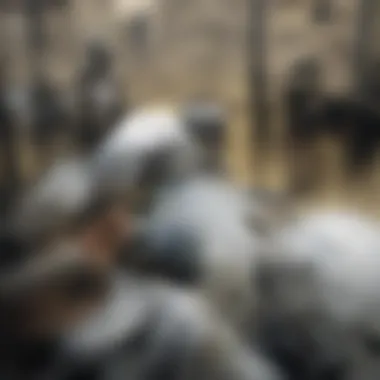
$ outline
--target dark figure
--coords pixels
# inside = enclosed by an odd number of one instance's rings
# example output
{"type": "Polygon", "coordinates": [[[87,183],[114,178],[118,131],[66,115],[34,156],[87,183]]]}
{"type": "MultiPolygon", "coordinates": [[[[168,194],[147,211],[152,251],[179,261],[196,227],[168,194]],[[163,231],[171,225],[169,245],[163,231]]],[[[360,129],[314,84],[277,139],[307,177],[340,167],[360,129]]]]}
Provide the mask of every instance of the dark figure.
{"type": "Polygon", "coordinates": [[[297,140],[305,140],[312,139],[316,132],[316,127],[313,123],[310,117],[313,113],[318,97],[318,91],[320,70],[317,62],[315,58],[307,58],[296,62],[292,69],[286,89],[285,94],[285,102],[288,119],[288,126],[290,135],[297,140]]]}
{"type": "Polygon", "coordinates": [[[379,125],[380,127],[380,114],[375,106],[364,100],[357,100],[351,97],[341,98],[332,98],[330,97],[323,100],[315,118],[327,132],[337,135],[344,139],[347,145],[347,158],[346,163],[348,172],[352,173],[367,167],[373,162],[380,138],[379,125]]]}
{"type": "Polygon", "coordinates": [[[292,70],[285,92],[285,112],[286,112],[289,143],[289,149],[291,157],[292,167],[293,173],[292,186],[301,191],[309,188],[313,179],[316,179],[315,168],[312,169],[308,166],[314,161],[311,156],[314,140],[317,134],[317,129],[318,125],[314,119],[315,114],[315,110],[318,100],[319,68],[316,59],[312,58],[307,58],[296,62],[292,70]]]}
{"type": "Polygon", "coordinates": [[[140,59],[146,59],[148,54],[149,34],[149,20],[146,14],[139,14],[132,18],[132,19],[127,26],[127,31],[126,31],[129,44],[131,50],[131,54],[136,55],[140,59]]]}
{"type": "Polygon", "coordinates": [[[81,147],[86,151],[97,145],[121,116],[122,108],[120,93],[112,76],[112,63],[110,55],[103,45],[94,43],[88,47],[85,65],[82,71],[79,81],[80,85],[78,97],[79,104],[79,142],[81,147]]]}
{"type": "Polygon", "coordinates": [[[58,91],[45,79],[37,77],[31,88],[30,101],[32,126],[31,124],[32,140],[39,162],[38,161],[39,170],[43,170],[46,165],[51,159],[55,152],[56,143],[66,130],[69,126],[69,115],[63,104],[58,91]]]}
{"type": "Polygon", "coordinates": [[[370,64],[370,66],[363,74],[364,77],[361,86],[362,96],[364,100],[368,102],[376,108],[380,103],[380,61],[375,61],[370,64]]]}
{"type": "Polygon", "coordinates": [[[34,125],[33,130],[36,144],[43,145],[50,143],[52,138],[53,137],[62,130],[65,125],[65,114],[57,92],[53,87],[43,80],[37,80],[33,87],[32,96],[33,105],[34,125]]]}
{"type": "Polygon", "coordinates": [[[186,127],[190,135],[200,146],[204,152],[205,156],[205,161],[204,166],[209,169],[214,170],[220,169],[223,163],[223,155],[227,137],[227,122],[225,113],[222,107],[206,101],[199,100],[190,103],[185,106],[183,111],[183,115],[186,127]]]}

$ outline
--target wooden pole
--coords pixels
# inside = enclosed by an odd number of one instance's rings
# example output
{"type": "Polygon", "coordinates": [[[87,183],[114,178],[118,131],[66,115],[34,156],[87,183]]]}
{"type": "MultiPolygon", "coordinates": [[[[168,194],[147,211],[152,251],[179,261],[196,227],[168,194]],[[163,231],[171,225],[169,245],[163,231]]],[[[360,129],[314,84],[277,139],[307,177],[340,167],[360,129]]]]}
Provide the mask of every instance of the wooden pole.
{"type": "Polygon", "coordinates": [[[251,0],[250,19],[248,41],[248,59],[249,81],[249,106],[252,147],[254,151],[255,174],[262,178],[260,173],[262,167],[260,159],[265,151],[269,142],[270,130],[269,110],[267,80],[267,6],[267,0],[251,0]]]}
{"type": "Polygon", "coordinates": [[[365,96],[366,91],[365,86],[366,79],[365,74],[368,68],[372,58],[373,27],[376,19],[376,6],[377,0],[358,0],[356,36],[354,51],[353,71],[355,92],[361,97],[365,96]]]}
{"type": "Polygon", "coordinates": [[[266,6],[266,0],[252,0],[252,16],[250,28],[251,30],[249,41],[250,51],[249,61],[251,90],[251,104],[254,114],[252,118],[252,128],[255,124],[256,137],[259,144],[264,143],[269,134],[268,127],[269,122],[268,113],[267,74],[266,70],[267,66],[267,46],[266,21],[267,17],[266,6]]]}

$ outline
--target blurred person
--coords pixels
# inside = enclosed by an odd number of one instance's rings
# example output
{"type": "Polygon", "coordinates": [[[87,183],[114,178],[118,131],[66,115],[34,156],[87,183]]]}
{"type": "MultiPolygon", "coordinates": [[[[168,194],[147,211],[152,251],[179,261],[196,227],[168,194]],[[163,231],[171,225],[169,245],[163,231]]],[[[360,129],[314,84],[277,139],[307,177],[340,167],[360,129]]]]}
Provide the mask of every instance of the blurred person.
{"type": "Polygon", "coordinates": [[[265,195],[241,189],[222,178],[206,175],[198,175],[169,184],[158,190],[149,211],[143,220],[140,229],[125,247],[124,266],[135,267],[139,273],[169,280],[174,283],[197,289],[204,293],[209,301],[218,307],[222,314],[237,326],[245,323],[245,319],[255,308],[255,290],[252,285],[256,274],[256,264],[268,239],[290,216],[276,196],[265,195]]]}
{"type": "Polygon", "coordinates": [[[126,116],[108,135],[97,148],[92,156],[94,178],[98,186],[110,194],[138,192],[146,195],[148,200],[154,194],[154,190],[164,184],[191,176],[205,170],[210,174],[223,172],[223,149],[226,138],[227,119],[223,108],[212,102],[201,100],[186,104],[182,108],[171,110],[164,107],[148,107],[137,109],[126,116]]]}
{"type": "Polygon", "coordinates": [[[135,198],[131,197],[132,192],[142,193],[147,190],[149,201],[143,200],[145,208],[140,208],[135,215],[141,218],[130,221],[130,234],[134,236],[122,248],[124,267],[137,269],[143,275],[163,277],[180,284],[201,289],[208,294],[210,300],[220,306],[225,314],[236,320],[243,319],[246,313],[243,309],[252,307],[251,281],[254,271],[254,262],[262,240],[275,225],[276,215],[283,211],[281,201],[276,204],[275,197],[253,194],[234,186],[221,175],[211,176],[216,168],[204,166],[208,158],[206,151],[210,147],[219,149],[224,137],[225,126],[219,110],[206,104],[204,109],[198,104],[193,108],[188,108],[194,119],[186,121],[175,113],[162,109],[143,109],[129,115],[95,153],[93,158],[96,187],[110,198],[123,194],[129,207],[135,207],[135,198]]]}
{"type": "Polygon", "coordinates": [[[50,244],[44,247],[36,247],[24,243],[11,233],[2,230],[0,238],[1,255],[0,260],[0,307],[1,311],[0,326],[1,343],[0,348],[0,376],[12,379],[36,379],[51,365],[57,346],[57,331],[79,316],[83,310],[87,309],[102,287],[103,279],[89,262],[82,260],[75,246],[69,242],[50,244]]]}
{"type": "MultiPolygon", "coordinates": [[[[35,196],[25,205],[39,206],[32,213],[26,206],[27,214],[35,215],[26,223],[38,229],[31,231],[31,236],[41,236],[38,228],[42,228],[43,246],[48,240],[52,244],[47,246],[46,253],[36,255],[32,247],[28,246],[30,264],[24,274],[16,275],[16,285],[11,275],[10,281],[5,281],[5,289],[21,288],[17,297],[5,298],[3,302],[4,314],[17,313],[18,317],[10,318],[11,325],[3,329],[8,333],[12,332],[28,349],[28,354],[23,353],[22,358],[29,357],[31,352],[37,352],[37,347],[51,347],[43,349],[37,364],[33,363],[33,371],[40,375],[42,371],[49,379],[56,370],[50,367],[51,360],[50,355],[46,358],[45,354],[52,351],[51,345],[55,346],[59,337],[84,313],[87,314],[87,308],[92,309],[93,297],[87,294],[96,286],[87,284],[80,281],[88,276],[82,272],[77,272],[80,268],[90,276],[89,282],[110,279],[111,285],[104,302],[95,314],[89,313],[89,325],[79,327],[79,331],[84,330],[84,340],[69,338],[62,359],[58,358],[58,371],[68,370],[67,378],[74,376],[82,376],[83,372],[92,374],[115,369],[109,362],[114,356],[117,363],[127,362],[133,364],[134,360],[130,358],[130,351],[118,350],[112,343],[115,336],[115,319],[124,321],[128,326],[117,324],[122,330],[117,331],[118,336],[128,339],[134,329],[130,329],[130,319],[124,318],[120,309],[115,306],[116,301],[112,301],[115,294],[121,294],[124,300],[124,292],[130,293],[130,286],[119,285],[119,276],[130,276],[125,274],[121,275],[114,271],[120,249],[128,240],[128,221],[113,197],[96,187],[91,189],[94,184],[87,175],[93,173],[84,162],[74,159],[54,166],[34,192],[35,196]],[[109,333],[104,329],[105,334],[99,337],[98,333],[108,318],[111,320],[109,333]],[[45,277],[44,271],[50,271],[50,264],[58,271],[45,277]],[[73,267],[67,268],[65,263],[74,260],[73,267]],[[24,329],[25,319],[19,318],[27,316],[29,322],[24,329]],[[53,232],[63,229],[63,233],[55,236],[53,232]],[[83,295],[77,287],[87,289],[83,295]],[[93,325],[93,319],[98,320],[100,325],[93,325]],[[77,280],[69,276],[78,273],[77,280]],[[47,217],[48,222],[37,225],[47,217]],[[122,336],[121,331],[127,330],[126,336],[122,336]],[[63,368],[59,363],[63,360],[63,368]],[[47,364],[40,364],[46,360],[47,364]],[[13,328],[12,323],[17,321],[13,328]],[[50,260],[53,251],[55,253],[50,260]]],[[[208,302],[215,299],[210,295],[215,294],[216,305],[220,302],[223,312],[237,304],[237,310],[232,313],[240,321],[243,303],[247,302],[246,308],[251,305],[252,297],[250,282],[251,269],[250,260],[233,260],[236,247],[240,253],[240,259],[251,255],[250,247],[251,237],[244,223],[243,211],[246,207],[244,198],[236,195],[232,186],[218,183],[218,179],[205,178],[206,190],[202,195],[202,179],[194,179],[193,186],[188,187],[187,181],[178,183],[179,188],[185,193],[184,197],[179,196],[179,205],[182,200],[190,200],[193,190],[197,194],[200,188],[198,216],[196,211],[194,223],[200,222],[199,228],[206,228],[200,239],[207,238],[204,247],[211,247],[206,253],[205,258],[207,263],[207,252],[211,253],[210,260],[210,276],[206,276],[208,302]],[[229,276],[224,277],[222,267],[227,271],[236,268],[236,279],[241,273],[246,275],[239,281],[230,280],[229,276]],[[212,206],[208,209],[204,207],[212,198],[216,198],[212,206]],[[190,199],[186,196],[186,192],[190,193],[190,199]],[[218,262],[219,258],[223,259],[220,265],[218,262]],[[202,219],[206,217],[205,221],[202,226],[202,219]],[[228,280],[225,286],[223,279],[228,280]],[[239,289],[236,285],[243,285],[239,289]],[[210,215],[206,216],[210,210],[210,215]]],[[[228,327],[221,327],[221,330],[210,332],[212,341],[216,338],[215,357],[210,365],[208,355],[203,356],[203,345],[208,346],[208,339],[195,343],[194,353],[195,358],[191,355],[190,363],[200,361],[201,365],[197,366],[201,372],[198,376],[221,378],[254,378],[272,379],[277,377],[270,364],[261,363],[260,354],[245,353],[243,348],[234,348],[236,337],[218,343],[223,330],[228,327]],[[229,354],[221,354],[219,350],[225,351],[229,354]],[[242,356],[237,354],[242,349],[242,356]],[[233,374],[229,375],[230,366],[233,374]]],[[[178,361],[187,360],[187,354],[183,359],[173,358],[168,364],[167,359],[171,354],[172,340],[157,332],[159,339],[157,343],[155,337],[151,338],[162,354],[156,358],[148,343],[147,350],[148,359],[152,356],[153,363],[151,373],[144,358],[144,367],[132,366],[142,378],[160,376],[162,365],[170,373],[177,370],[172,366],[178,361]]],[[[16,345],[14,354],[9,352],[11,358],[6,360],[11,366],[5,365],[6,371],[18,373],[24,366],[20,364],[18,353],[20,346],[16,345]]],[[[193,312],[186,308],[183,314],[178,315],[179,326],[193,326],[192,321],[187,319],[193,312]],[[182,316],[186,321],[182,324],[182,316]]],[[[168,311],[170,317],[173,311],[164,300],[171,298],[169,290],[164,290],[163,301],[158,302],[165,316],[168,311]]],[[[215,318],[210,322],[195,324],[193,336],[197,336],[198,328],[207,336],[208,326],[216,326],[215,318]]],[[[168,330],[168,336],[173,337],[176,348],[178,339],[185,345],[184,349],[187,353],[187,343],[183,341],[183,331],[181,327],[179,332],[168,330]]],[[[175,319],[158,318],[158,330],[162,328],[166,331],[167,326],[178,326],[175,319]]],[[[153,279],[153,284],[147,294],[154,293],[153,297],[141,295],[136,297],[143,299],[156,299],[157,283],[153,279]]],[[[115,376],[125,376],[126,371],[129,373],[131,367],[126,368],[117,364],[118,371],[115,376]]],[[[143,279],[126,281],[139,293],[141,289],[139,285],[132,286],[143,279]]],[[[188,245],[190,260],[194,257],[193,247],[188,245]]],[[[171,245],[161,247],[170,253],[171,245]]],[[[204,312],[194,311],[197,319],[204,312]]],[[[126,311],[129,316],[132,309],[126,307],[126,311]]],[[[78,338],[79,334],[75,329],[74,338],[78,338]]],[[[194,224],[190,223],[190,229],[184,231],[186,235],[194,224]]],[[[170,185],[170,182],[163,181],[162,185],[170,185]]],[[[8,291],[5,292],[8,296],[15,293],[8,291]]],[[[192,202],[185,207],[189,211],[192,202]]],[[[131,305],[134,301],[136,296],[132,295],[131,305]]],[[[227,311],[223,318],[231,315],[227,311]]],[[[117,306],[120,296],[116,296],[117,306]]],[[[175,305],[180,301],[175,297],[175,305]]],[[[8,341],[16,338],[6,337],[8,341]]],[[[171,195],[167,199],[170,205],[171,195]]],[[[19,220],[23,221],[22,212],[19,220]]],[[[24,255],[20,261],[26,260],[24,255]]],[[[124,251],[127,255],[133,253],[124,251]]],[[[147,334],[152,334],[149,328],[147,334]]],[[[189,178],[189,185],[193,181],[189,178]]],[[[106,379],[112,375],[105,375],[106,379]]],[[[194,350],[190,344],[189,349],[194,350]]],[[[128,267],[133,271],[133,266],[128,267]]],[[[144,274],[149,275],[149,271],[144,274]]]]}
{"type": "Polygon", "coordinates": [[[289,146],[290,160],[293,172],[292,184],[297,190],[301,191],[310,188],[312,179],[309,174],[313,173],[314,180],[316,179],[314,167],[312,171],[308,166],[311,163],[315,163],[311,156],[314,147],[317,130],[318,125],[314,119],[315,115],[315,109],[318,104],[319,96],[320,69],[316,58],[312,57],[303,57],[294,63],[286,85],[284,97],[286,114],[289,146]]]}
{"type": "Polygon", "coordinates": [[[0,372],[9,378],[26,379],[42,378],[57,379],[121,379],[127,377],[135,379],[181,379],[185,378],[224,379],[281,379],[280,375],[275,367],[257,351],[246,347],[220,318],[198,296],[156,281],[151,281],[129,274],[119,272],[111,267],[106,268],[103,261],[94,262],[92,248],[103,247],[110,252],[108,233],[104,233],[105,224],[95,223],[88,236],[70,234],[46,247],[44,251],[3,265],[0,286],[0,301],[1,309],[0,332],[3,342],[0,358],[0,372]]]}
{"type": "Polygon", "coordinates": [[[196,143],[188,133],[182,120],[174,111],[161,107],[150,107],[135,110],[125,117],[97,148],[91,158],[93,175],[97,187],[110,196],[121,196],[129,197],[137,193],[143,200],[141,204],[148,203],[155,189],[163,184],[194,173],[198,170],[199,163],[202,158],[202,153],[196,143]]]}
{"type": "Polygon", "coordinates": [[[380,299],[377,292],[379,277],[379,225],[373,221],[354,213],[344,212],[320,212],[309,214],[290,224],[280,233],[272,251],[262,258],[262,262],[258,266],[259,280],[256,285],[259,296],[257,306],[257,313],[253,323],[258,333],[258,339],[265,353],[277,363],[290,379],[373,379],[378,378],[380,371],[377,348],[380,299]]]}
{"type": "Polygon", "coordinates": [[[375,104],[371,104],[370,100],[359,99],[355,96],[348,95],[340,97],[326,96],[323,97],[319,106],[316,110],[315,118],[320,126],[320,130],[339,136],[345,142],[346,148],[346,169],[349,174],[362,173],[362,169],[366,169],[373,162],[377,148],[379,144],[379,136],[380,114],[377,109],[375,104]]]}
{"type": "Polygon", "coordinates": [[[43,241],[51,235],[55,235],[60,228],[71,221],[71,219],[84,209],[90,201],[94,190],[90,173],[87,162],[85,157],[74,157],[63,159],[58,159],[33,183],[18,194],[13,206],[7,222],[9,229],[20,239],[26,241],[43,241]]]}
{"type": "Polygon", "coordinates": [[[123,107],[120,89],[117,84],[113,75],[112,58],[108,48],[102,43],[98,41],[93,41],[87,45],[85,63],[80,73],[78,93],[78,111],[79,145],[86,151],[95,147],[115,124],[121,116],[123,107]]]}
{"type": "Polygon", "coordinates": [[[57,148],[56,144],[62,143],[63,133],[69,128],[70,120],[70,116],[68,111],[65,106],[59,90],[46,78],[41,75],[37,75],[32,82],[30,98],[31,103],[30,108],[32,124],[31,125],[31,138],[38,160],[39,170],[43,170],[52,159],[56,153],[57,148]]]}
{"type": "Polygon", "coordinates": [[[131,55],[139,60],[140,63],[146,61],[149,56],[149,15],[144,12],[137,12],[131,19],[128,23],[126,27],[126,35],[131,55]]]}
{"type": "MultiPolygon", "coordinates": [[[[123,255],[128,270],[140,269],[139,274],[147,277],[156,274],[183,284],[183,276],[195,267],[195,277],[185,279],[195,288],[205,292],[208,302],[220,306],[223,316],[238,324],[243,323],[254,302],[251,281],[254,271],[254,261],[259,245],[252,233],[251,205],[248,195],[221,178],[197,176],[183,177],[162,176],[156,184],[160,184],[161,192],[153,212],[151,224],[143,225],[143,231],[147,231],[148,242],[152,243],[145,252],[132,250],[128,242],[133,232],[130,217],[118,203],[115,193],[104,192],[98,181],[93,181],[91,165],[85,160],[74,158],[62,162],[58,161],[26,196],[21,203],[21,208],[16,213],[15,233],[24,237],[36,247],[55,241],[75,236],[83,242],[89,263],[105,274],[118,264],[119,254],[123,255]],[[183,228],[176,229],[176,222],[184,220],[183,228]],[[156,268],[149,269],[151,257],[156,268]],[[148,266],[143,262],[148,258],[148,266]],[[164,240],[160,244],[161,234],[164,240]]],[[[126,140],[132,143],[139,142],[138,136],[146,137],[136,128],[137,135],[132,135],[136,140],[126,140]]]]}
{"type": "Polygon", "coordinates": [[[227,119],[226,110],[216,103],[201,99],[194,99],[183,106],[182,115],[190,135],[191,135],[200,146],[205,153],[205,157],[203,165],[211,171],[222,171],[223,159],[227,138],[227,119]]]}

